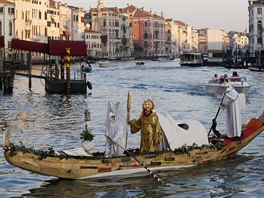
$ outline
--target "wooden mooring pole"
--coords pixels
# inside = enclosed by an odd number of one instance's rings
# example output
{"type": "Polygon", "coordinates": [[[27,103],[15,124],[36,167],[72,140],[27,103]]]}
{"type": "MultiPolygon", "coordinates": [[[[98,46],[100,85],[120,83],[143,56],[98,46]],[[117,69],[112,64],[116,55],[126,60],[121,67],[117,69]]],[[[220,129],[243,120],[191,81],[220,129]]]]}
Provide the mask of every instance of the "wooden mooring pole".
{"type": "Polygon", "coordinates": [[[65,60],[64,56],[61,56],[60,58],[61,72],[61,79],[65,79],[64,74],[64,68],[65,60]]]}
{"type": "Polygon", "coordinates": [[[71,91],[70,78],[70,48],[66,48],[66,76],[67,86],[66,90],[69,95],[71,91]]]}
{"type": "Polygon", "coordinates": [[[28,56],[29,54],[28,61],[28,68],[29,72],[28,70],[29,74],[28,72],[29,76],[28,75],[29,78],[29,90],[31,90],[32,86],[32,75],[31,77],[32,73],[32,58],[30,50],[29,52],[28,56]]]}

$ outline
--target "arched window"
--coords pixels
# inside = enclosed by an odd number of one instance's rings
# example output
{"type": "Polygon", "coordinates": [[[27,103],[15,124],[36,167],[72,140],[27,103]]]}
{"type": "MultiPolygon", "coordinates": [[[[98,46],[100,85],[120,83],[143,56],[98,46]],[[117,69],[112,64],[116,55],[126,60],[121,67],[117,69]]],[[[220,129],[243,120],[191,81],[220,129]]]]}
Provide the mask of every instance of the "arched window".
{"type": "Polygon", "coordinates": [[[9,23],[9,35],[11,36],[13,31],[12,24],[11,20],[9,23]]]}
{"type": "Polygon", "coordinates": [[[262,38],[263,30],[262,25],[262,21],[258,21],[257,27],[258,35],[258,40],[257,38],[258,44],[262,44],[262,38]]]}
{"type": "Polygon", "coordinates": [[[148,46],[148,42],[146,40],[144,43],[144,48],[147,48],[148,46]]]}
{"type": "Polygon", "coordinates": [[[144,39],[147,39],[148,37],[148,35],[145,31],[144,35],[144,39]]]}

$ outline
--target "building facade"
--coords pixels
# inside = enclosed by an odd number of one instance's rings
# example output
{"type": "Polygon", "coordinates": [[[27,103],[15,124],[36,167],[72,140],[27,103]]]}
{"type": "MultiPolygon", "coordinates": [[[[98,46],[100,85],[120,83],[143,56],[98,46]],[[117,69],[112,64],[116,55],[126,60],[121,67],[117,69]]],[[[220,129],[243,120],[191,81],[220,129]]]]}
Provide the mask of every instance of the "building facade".
{"type": "Polygon", "coordinates": [[[249,44],[248,48],[249,52],[249,56],[253,58],[257,58],[257,60],[261,60],[259,59],[261,52],[263,55],[262,55],[264,58],[263,40],[263,33],[264,13],[264,0],[250,0],[248,1],[249,5],[248,9],[249,13],[249,44]]]}

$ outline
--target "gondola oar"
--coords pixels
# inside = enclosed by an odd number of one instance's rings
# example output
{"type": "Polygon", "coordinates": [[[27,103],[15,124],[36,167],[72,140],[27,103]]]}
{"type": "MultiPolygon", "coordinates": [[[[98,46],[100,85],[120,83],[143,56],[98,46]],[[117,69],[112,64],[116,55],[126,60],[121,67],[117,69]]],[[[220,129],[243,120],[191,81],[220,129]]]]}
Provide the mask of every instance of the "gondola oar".
{"type": "MultiPolygon", "coordinates": [[[[226,92],[224,92],[223,96],[220,103],[218,110],[214,119],[216,121],[217,118],[219,113],[224,99],[226,92]]],[[[212,124],[210,129],[208,133],[208,138],[210,134],[212,129],[213,129],[213,124],[212,124]]]]}
{"type": "Polygon", "coordinates": [[[142,167],[146,169],[149,174],[157,181],[161,183],[163,183],[165,182],[161,179],[149,169],[141,162],[130,152],[124,148],[117,142],[115,141],[110,137],[106,135],[106,137],[110,139],[113,143],[117,144],[118,146],[124,150],[124,152],[128,153],[131,157],[135,159],[142,167]]]}
{"type": "MultiPolygon", "coordinates": [[[[131,93],[129,90],[127,98],[127,117],[126,120],[128,124],[130,120],[130,116],[131,102],[131,93]]],[[[126,140],[125,149],[127,146],[127,140],[128,136],[128,132],[127,130],[126,136],[126,140]]]]}

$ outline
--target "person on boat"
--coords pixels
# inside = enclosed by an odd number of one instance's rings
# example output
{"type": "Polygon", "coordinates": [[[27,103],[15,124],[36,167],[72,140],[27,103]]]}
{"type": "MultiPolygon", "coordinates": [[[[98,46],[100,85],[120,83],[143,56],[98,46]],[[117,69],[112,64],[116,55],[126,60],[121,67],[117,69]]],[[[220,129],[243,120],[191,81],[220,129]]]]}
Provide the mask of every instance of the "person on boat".
{"type": "Polygon", "coordinates": [[[218,75],[216,74],[215,73],[213,79],[218,79],[218,75]]]}
{"type": "Polygon", "coordinates": [[[105,157],[109,157],[120,156],[124,155],[124,149],[122,148],[126,148],[127,140],[128,125],[127,124],[125,113],[126,112],[123,104],[119,102],[113,103],[115,102],[108,101],[107,112],[107,114],[105,124],[106,129],[105,134],[106,138],[105,153],[105,157]]]}
{"type": "Polygon", "coordinates": [[[139,119],[134,119],[130,121],[129,122],[132,135],[133,134],[138,132],[141,130],[140,152],[147,153],[151,152],[160,151],[161,149],[161,145],[163,137],[163,132],[161,127],[160,124],[158,116],[156,112],[152,112],[155,106],[153,101],[149,99],[145,101],[144,100],[142,107],[142,111],[141,115],[139,119]]]}
{"type": "Polygon", "coordinates": [[[219,84],[223,84],[225,81],[224,76],[221,76],[219,79],[219,84]]]}
{"type": "Polygon", "coordinates": [[[241,113],[241,109],[245,108],[245,94],[242,93],[240,94],[235,90],[231,83],[226,83],[227,90],[224,95],[223,101],[221,107],[224,110],[226,110],[226,126],[227,138],[240,138],[242,133],[241,113]]]}
{"type": "Polygon", "coordinates": [[[238,73],[235,71],[232,73],[232,77],[239,77],[238,73]]]}

